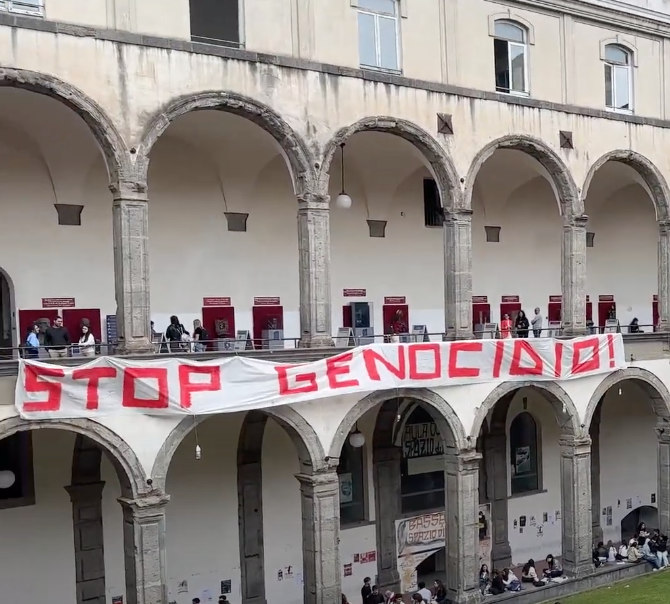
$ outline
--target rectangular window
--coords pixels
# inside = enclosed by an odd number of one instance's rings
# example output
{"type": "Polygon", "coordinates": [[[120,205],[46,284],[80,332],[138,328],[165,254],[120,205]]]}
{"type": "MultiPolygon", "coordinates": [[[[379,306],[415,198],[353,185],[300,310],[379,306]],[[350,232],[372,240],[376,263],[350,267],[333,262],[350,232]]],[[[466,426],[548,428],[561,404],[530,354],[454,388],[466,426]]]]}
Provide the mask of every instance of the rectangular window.
{"type": "Polygon", "coordinates": [[[0,10],[6,10],[10,12],[23,14],[43,16],[44,12],[43,0],[0,0],[0,10]]]}
{"type": "Polygon", "coordinates": [[[526,80],[526,48],[524,44],[519,44],[500,39],[494,39],[494,61],[495,67],[496,89],[499,92],[511,93],[509,92],[523,93],[527,93],[526,80]]]}
{"type": "Polygon", "coordinates": [[[606,107],[626,111],[631,109],[630,98],[630,71],[629,66],[606,64],[605,70],[606,107]]]}
{"type": "Polygon", "coordinates": [[[364,454],[364,447],[355,448],[347,442],[343,447],[338,467],[338,473],[340,489],[340,521],[341,525],[364,522],[367,518],[365,507],[364,454]]]}
{"type": "Polygon", "coordinates": [[[400,71],[399,46],[399,35],[397,11],[397,0],[358,0],[359,56],[361,66],[372,68],[395,71],[400,71]]]}
{"type": "Polygon", "coordinates": [[[240,0],[189,0],[190,12],[191,40],[196,42],[228,47],[237,48],[241,47],[240,22],[240,0]]]}
{"type": "Polygon", "coordinates": [[[433,179],[424,179],[423,183],[424,205],[424,223],[426,227],[442,227],[444,222],[444,215],[436,183],[433,179]]]}

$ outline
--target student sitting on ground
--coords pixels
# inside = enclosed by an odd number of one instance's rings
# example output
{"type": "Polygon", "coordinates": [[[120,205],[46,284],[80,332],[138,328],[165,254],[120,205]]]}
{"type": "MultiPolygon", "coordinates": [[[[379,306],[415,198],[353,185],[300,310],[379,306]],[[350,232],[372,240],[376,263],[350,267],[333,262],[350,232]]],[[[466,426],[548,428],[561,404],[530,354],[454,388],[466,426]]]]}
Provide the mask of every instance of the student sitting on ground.
{"type": "Polygon", "coordinates": [[[503,583],[505,587],[508,591],[514,592],[521,591],[522,588],[521,583],[511,569],[506,568],[503,570],[502,577],[503,583]]]}
{"type": "Polygon", "coordinates": [[[491,582],[491,578],[487,564],[482,564],[480,568],[479,577],[479,588],[482,595],[485,595],[489,586],[491,582]]]}
{"type": "Polygon", "coordinates": [[[596,546],[592,551],[592,561],[595,567],[596,568],[597,568],[601,567],[604,563],[602,559],[600,558],[598,549],[596,546]]]}
{"type": "Polygon", "coordinates": [[[649,537],[650,535],[644,522],[642,522],[638,525],[637,532],[638,537],[649,537]]]}
{"type": "Polygon", "coordinates": [[[607,549],[605,547],[603,542],[602,541],[598,543],[596,548],[597,556],[600,562],[604,564],[607,561],[608,553],[607,549]]]}
{"type": "Polygon", "coordinates": [[[547,567],[544,571],[544,575],[546,579],[557,578],[563,576],[563,570],[555,559],[551,553],[546,558],[547,567]]]}
{"type": "Polygon", "coordinates": [[[659,566],[658,559],[656,554],[657,548],[654,542],[650,539],[646,537],[640,537],[639,545],[641,546],[642,559],[651,564],[654,571],[658,570],[659,566]]]}
{"type": "Polygon", "coordinates": [[[489,588],[489,593],[492,595],[502,595],[505,591],[505,587],[501,573],[496,569],[494,569],[492,575],[491,584],[489,588]]]}
{"type": "Polygon", "coordinates": [[[639,563],[642,559],[642,554],[639,549],[636,541],[631,540],[628,547],[628,562],[635,563],[639,563]]]}
{"type": "Polygon", "coordinates": [[[527,583],[532,583],[536,586],[540,586],[544,585],[544,581],[541,581],[538,576],[535,567],[535,563],[533,559],[529,559],[529,561],[523,566],[521,574],[521,581],[527,583]]]}
{"type": "Polygon", "coordinates": [[[616,556],[616,560],[619,561],[627,561],[628,559],[628,546],[626,542],[627,541],[622,541],[619,547],[618,552],[616,556]]]}

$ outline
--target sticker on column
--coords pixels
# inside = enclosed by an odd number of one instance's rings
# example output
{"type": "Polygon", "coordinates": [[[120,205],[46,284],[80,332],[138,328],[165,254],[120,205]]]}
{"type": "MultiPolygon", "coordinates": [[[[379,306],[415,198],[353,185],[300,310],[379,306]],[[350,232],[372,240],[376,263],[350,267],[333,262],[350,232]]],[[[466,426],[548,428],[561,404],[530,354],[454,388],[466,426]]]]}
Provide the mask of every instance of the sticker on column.
{"type": "Polygon", "coordinates": [[[353,574],[353,567],[352,563],[347,563],[349,564],[344,564],[344,575],[345,577],[352,576],[353,574]]]}
{"type": "Polygon", "coordinates": [[[188,593],[188,580],[184,580],[180,582],[179,581],[177,589],[177,593],[180,594],[188,593]]]}

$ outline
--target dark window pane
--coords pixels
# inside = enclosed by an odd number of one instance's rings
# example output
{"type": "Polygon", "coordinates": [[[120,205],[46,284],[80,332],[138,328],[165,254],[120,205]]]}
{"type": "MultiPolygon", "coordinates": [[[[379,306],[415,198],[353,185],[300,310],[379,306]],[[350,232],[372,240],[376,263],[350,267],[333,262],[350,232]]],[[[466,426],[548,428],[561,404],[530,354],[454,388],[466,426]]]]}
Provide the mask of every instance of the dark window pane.
{"type": "Polygon", "coordinates": [[[18,433],[0,440],[0,471],[10,471],[14,473],[15,477],[15,481],[11,487],[4,489],[0,489],[0,500],[16,499],[24,496],[24,486],[26,482],[28,470],[27,447],[28,433],[18,433]]]}
{"type": "Polygon", "coordinates": [[[423,183],[424,205],[424,222],[425,226],[438,227],[442,227],[444,221],[442,208],[436,183],[433,179],[424,179],[423,183]]]}
{"type": "Polygon", "coordinates": [[[510,439],[511,485],[512,495],[540,489],[538,472],[537,427],[535,420],[529,413],[524,412],[518,415],[513,421],[510,427],[510,439]]]}
{"type": "Polygon", "coordinates": [[[193,41],[226,46],[238,47],[240,42],[239,23],[239,0],[190,0],[190,12],[191,36],[193,41]]]}
{"type": "Polygon", "coordinates": [[[401,511],[403,514],[410,513],[420,513],[427,510],[443,508],[445,507],[445,502],[444,491],[438,491],[436,492],[413,495],[407,495],[402,497],[401,511]]]}
{"type": "Polygon", "coordinates": [[[508,42],[504,40],[494,39],[494,59],[495,69],[496,87],[498,91],[509,92],[510,88],[509,57],[508,46],[508,42]]]}
{"type": "Polygon", "coordinates": [[[343,447],[337,471],[340,479],[340,508],[341,524],[362,521],[366,520],[365,507],[365,499],[364,464],[363,460],[364,448],[354,448],[347,442],[343,447]]]}

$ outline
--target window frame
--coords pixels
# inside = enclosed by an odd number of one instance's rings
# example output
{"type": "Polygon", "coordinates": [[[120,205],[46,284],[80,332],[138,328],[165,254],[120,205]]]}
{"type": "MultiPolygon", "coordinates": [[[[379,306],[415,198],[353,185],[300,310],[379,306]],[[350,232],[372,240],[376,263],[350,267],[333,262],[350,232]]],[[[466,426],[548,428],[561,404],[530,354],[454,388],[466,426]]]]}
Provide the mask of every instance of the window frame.
{"type": "Polygon", "coordinates": [[[359,50],[359,67],[364,70],[379,71],[387,73],[402,74],[402,68],[401,24],[402,12],[401,0],[392,0],[395,10],[394,14],[383,12],[376,12],[370,9],[364,8],[356,3],[359,50]],[[381,56],[380,31],[379,24],[380,18],[392,20],[395,22],[395,35],[397,66],[395,68],[381,67],[381,56]],[[361,62],[360,49],[360,14],[372,16],[374,20],[375,30],[375,50],[377,65],[369,65],[361,62]]]}
{"type": "Polygon", "coordinates": [[[494,80],[496,79],[495,64],[496,60],[495,53],[495,41],[505,42],[507,45],[507,57],[509,80],[510,87],[506,90],[495,83],[496,92],[515,96],[526,97],[530,96],[529,51],[530,41],[530,33],[527,26],[510,18],[498,18],[493,21],[491,34],[494,39],[494,80]],[[512,55],[511,51],[512,47],[518,47],[523,49],[523,66],[524,74],[523,91],[511,89],[513,68],[512,67],[512,55]],[[523,42],[514,41],[498,35],[495,30],[497,23],[513,26],[522,32],[523,42]]]}
{"type": "MultiPolygon", "coordinates": [[[[216,47],[238,49],[244,50],[246,48],[245,25],[245,0],[237,0],[238,8],[238,13],[237,17],[238,21],[238,41],[236,44],[232,41],[218,40],[218,44],[200,40],[194,40],[193,32],[190,30],[190,41],[199,44],[205,44],[216,47]]],[[[188,0],[190,10],[190,0],[188,0]]],[[[197,38],[202,38],[199,36],[195,36],[197,38]]],[[[39,1],[44,2],[44,0],[39,1]]]]}
{"type": "Polygon", "coordinates": [[[0,11],[24,15],[44,17],[45,15],[45,11],[44,0],[40,0],[36,5],[32,5],[26,2],[22,2],[19,0],[0,0],[0,11]]]}
{"type": "Polygon", "coordinates": [[[604,44],[602,49],[601,58],[604,64],[605,98],[605,107],[607,111],[625,114],[632,114],[634,111],[634,93],[633,68],[635,65],[635,59],[634,52],[628,47],[623,45],[617,41],[604,44]],[[624,69],[627,73],[628,99],[628,108],[621,108],[616,106],[616,71],[624,69]],[[627,63],[621,63],[608,58],[607,53],[607,48],[616,48],[626,55],[627,63]],[[607,105],[607,70],[610,69],[610,75],[612,90],[612,105],[607,105]]]}
{"type": "Polygon", "coordinates": [[[344,474],[350,473],[354,474],[354,471],[348,472],[344,472],[342,466],[342,459],[345,454],[350,462],[357,463],[360,468],[360,481],[356,480],[355,476],[352,476],[352,502],[343,504],[340,497],[339,506],[340,528],[347,528],[357,526],[369,522],[369,509],[367,491],[367,449],[366,445],[359,448],[355,448],[346,440],[342,448],[342,452],[337,470],[338,478],[338,488],[342,488],[339,485],[339,477],[344,474]],[[353,509],[360,507],[361,511],[360,515],[353,519],[344,520],[342,512],[343,506],[353,509]],[[360,494],[357,498],[357,493],[360,488],[360,494]],[[358,489],[356,487],[357,482],[359,482],[358,489]]]}
{"type": "Polygon", "coordinates": [[[541,450],[542,452],[541,424],[533,414],[525,409],[514,416],[509,424],[507,439],[508,439],[507,454],[509,456],[508,465],[510,469],[509,476],[509,497],[516,498],[535,494],[543,492],[542,459],[541,450]],[[533,422],[535,435],[534,441],[531,445],[530,458],[534,465],[533,471],[520,475],[521,477],[536,476],[536,483],[533,488],[519,490],[515,490],[515,480],[516,476],[511,472],[514,464],[514,450],[517,448],[512,438],[514,423],[524,416],[527,416],[533,422]],[[532,446],[535,450],[533,455],[532,446]]]}

